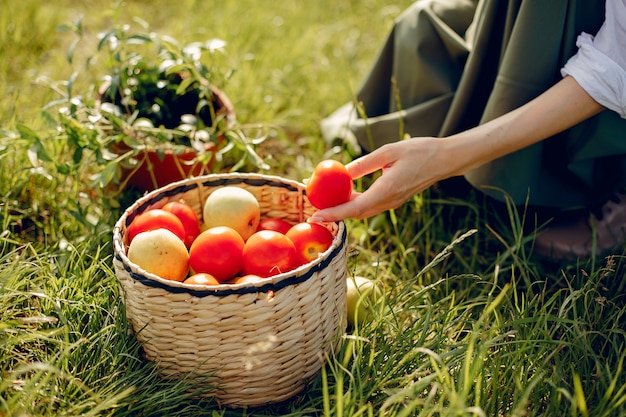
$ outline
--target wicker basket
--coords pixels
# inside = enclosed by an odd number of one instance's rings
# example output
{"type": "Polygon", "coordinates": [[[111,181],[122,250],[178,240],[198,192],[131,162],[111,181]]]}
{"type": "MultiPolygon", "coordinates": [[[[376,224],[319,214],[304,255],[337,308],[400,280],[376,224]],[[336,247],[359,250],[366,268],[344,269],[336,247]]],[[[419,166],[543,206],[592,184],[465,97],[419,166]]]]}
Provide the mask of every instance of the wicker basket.
{"type": "Polygon", "coordinates": [[[256,283],[209,286],[190,285],[166,280],[149,273],[130,262],[123,242],[125,230],[136,215],[148,209],[160,207],[169,201],[182,199],[193,207],[201,219],[204,201],[213,190],[225,186],[239,186],[253,193],[260,203],[262,216],[283,218],[292,222],[301,222],[315,210],[308,202],[303,184],[278,177],[254,174],[211,174],[177,182],[147,194],[126,210],[116,224],[113,233],[115,271],[122,287],[127,316],[144,347],[147,358],[157,363],[164,375],[173,376],[196,372],[213,380],[217,390],[211,394],[222,404],[230,407],[259,406],[286,400],[303,390],[322,368],[325,354],[336,347],[346,325],[346,293],[347,259],[346,230],[343,222],[333,223],[328,226],[335,236],[332,246],[315,261],[299,268],[256,283]]]}

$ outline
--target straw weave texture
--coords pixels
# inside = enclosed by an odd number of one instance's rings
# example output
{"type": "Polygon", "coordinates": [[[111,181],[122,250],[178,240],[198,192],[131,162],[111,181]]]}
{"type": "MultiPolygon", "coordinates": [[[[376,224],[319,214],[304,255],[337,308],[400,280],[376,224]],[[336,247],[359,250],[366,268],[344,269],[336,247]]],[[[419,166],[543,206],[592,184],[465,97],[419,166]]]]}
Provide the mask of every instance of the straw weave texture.
{"type": "Polygon", "coordinates": [[[209,377],[217,389],[212,395],[222,404],[233,407],[266,405],[288,399],[303,390],[317,375],[324,363],[324,355],[337,347],[340,335],[345,331],[347,259],[346,232],[344,222],[328,224],[335,237],[332,246],[314,262],[257,283],[211,286],[191,285],[165,280],[147,272],[130,262],[126,256],[125,229],[136,215],[151,208],[158,208],[170,201],[183,200],[192,206],[201,220],[205,200],[213,190],[227,185],[245,188],[258,198],[263,216],[283,218],[293,223],[304,221],[315,209],[308,203],[302,183],[272,176],[234,173],[206,175],[174,183],[145,195],[125,211],[114,227],[114,267],[123,292],[127,316],[144,348],[147,358],[159,364],[162,374],[173,376],[196,372],[209,377]]]}

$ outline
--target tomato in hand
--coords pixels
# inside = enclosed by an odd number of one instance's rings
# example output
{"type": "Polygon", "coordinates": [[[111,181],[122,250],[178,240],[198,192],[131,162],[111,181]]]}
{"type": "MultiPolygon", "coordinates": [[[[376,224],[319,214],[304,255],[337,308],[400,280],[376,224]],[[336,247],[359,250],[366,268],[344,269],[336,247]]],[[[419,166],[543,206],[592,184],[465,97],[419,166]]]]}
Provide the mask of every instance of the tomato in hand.
{"type": "Polygon", "coordinates": [[[292,241],[280,232],[268,230],[264,230],[254,233],[246,242],[243,251],[243,275],[251,274],[259,276],[263,278],[289,271],[297,266],[296,255],[296,250],[292,241]]]}
{"type": "Polygon", "coordinates": [[[317,223],[308,223],[305,222],[294,225],[285,235],[295,244],[298,265],[302,265],[317,259],[319,255],[328,249],[332,244],[334,237],[331,231],[322,225],[317,223]]]}
{"type": "Polygon", "coordinates": [[[187,248],[189,248],[195,239],[201,232],[199,219],[193,208],[189,205],[181,201],[171,201],[164,205],[162,209],[170,212],[177,216],[181,221],[185,230],[185,235],[184,242],[187,248]]]}
{"type": "Polygon", "coordinates": [[[263,218],[259,223],[258,228],[257,226],[257,231],[264,230],[272,230],[277,231],[284,234],[292,227],[292,224],[285,220],[281,218],[263,218]]]}
{"type": "Polygon", "coordinates": [[[315,168],[306,185],[306,194],[311,204],[318,209],[322,209],[334,206],[348,202],[352,193],[353,183],[351,176],[344,165],[337,160],[322,160],[315,168]]]}
{"type": "Polygon", "coordinates": [[[185,238],[185,229],[183,224],[176,215],[168,211],[161,209],[150,209],[136,216],[126,230],[126,238],[129,245],[136,235],[142,232],[163,228],[171,231],[184,242],[185,238]]]}
{"type": "Polygon", "coordinates": [[[241,269],[243,264],[243,257],[244,241],[240,234],[235,230],[226,226],[217,226],[206,230],[199,235],[192,244],[189,250],[189,266],[194,274],[203,273],[207,273],[213,276],[221,283],[233,278],[241,269]]]}

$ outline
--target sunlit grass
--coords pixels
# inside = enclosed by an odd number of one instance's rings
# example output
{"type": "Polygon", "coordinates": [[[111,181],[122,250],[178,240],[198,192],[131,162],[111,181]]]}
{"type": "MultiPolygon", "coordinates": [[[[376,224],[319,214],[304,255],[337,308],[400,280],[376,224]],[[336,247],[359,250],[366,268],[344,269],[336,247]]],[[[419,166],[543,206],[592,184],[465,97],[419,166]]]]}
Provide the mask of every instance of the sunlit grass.
{"type": "Polygon", "coordinates": [[[161,3],[130,0],[117,9],[105,1],[60,1],[51,6],[35,0],[8,3],[0,17],[0,123],[0,248],[0,416],[26,415],[207,416],[616,416],[626,413],[626,378],[622,373],[626,356],[624,254],[563,265],[540,260],[532,254],[534,219],[504,205],[493,208],[475,192],[461,199],[431,189],[396,210],[362,221],[348,220],[350,273],[375,279],[385,290],[385,301],[376,305],[375,319],[343,335],[341,348],[327,358],[327,364],[309,389],[287,402],[253,410],[225,410],[208,397],[199,400],[188,389],[210,393],[212,386],[198,379],[164,380],[144,358],[124,314],[123,301],[111,263],[111,228],[120,213],[101,193],[72,178],[50,176],[32,165],[27,142],[14,134],[20,122],[37,132],[46,126],[38,114],[51,95],[36,78],[66,79],[75,71],[85,71],[85,49],[76,50],[77,59],[71,67],[63,56],[72,39],[69,33],[56,31],[57,26],[83,17],[86,30],[94,34],[116,19],[124,21],[135,16],[148,20],[153,28],[186,40],[218,37],[228,41],[223,63],[236,69],[226,88],[243,123],[261,123],[277,130],[263,151],[274,174],[302,180],[320,158],[330,156],[347,161],[351,156],[345,148],[330,148],[319,138],[319,119],[352,97],[398,13],[411,2],[371,0],[310,3],[296,0],[217,2],[186,0],[161,3]]]}

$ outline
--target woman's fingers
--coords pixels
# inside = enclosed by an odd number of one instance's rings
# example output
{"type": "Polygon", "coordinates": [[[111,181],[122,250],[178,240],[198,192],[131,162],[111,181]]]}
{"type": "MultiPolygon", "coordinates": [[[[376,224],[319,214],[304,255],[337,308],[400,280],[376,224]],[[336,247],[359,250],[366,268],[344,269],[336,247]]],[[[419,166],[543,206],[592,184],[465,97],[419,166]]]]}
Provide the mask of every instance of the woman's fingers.
{"type": "Polygon", "coordinates": [[[396,208],[403,204],[409,196],[396,192],[397,185],[393,183],[392,176],[383,175],[375,181],[369,189],[362,193],[353,192],[349,202],[336,206],[320,210],[312,215],[309,221],[319,223],[337,221],[348,218],[361,219],[374,216],[387,210],[396,208]]]}
{"type": "Polygon", "coordinates": [[[348,218],[360,219],[370,217],[390,209],[394,209],[400,206],[413,195],[424,190],[438,180],[441,172],[446,170],[437,159],[433,157],[442,142],[433,138],[421,138],[417,140],[404,141],[385,145],[371,153],[355,160],[345,166],[354,180],[377,171],[383,172],[364,193],[353,192],[351,200],[344,204],[318,211],[308,220],[312,222],[325,222],[336,221],[348,218]]]}
{"type": "Polygon", "coordinates": [[[384,146],[373,151],[373,152],[360,157],[347,164],[346,167],[353,179],[357,179],[387,167],[392,161],[390,161],[391,154],[389,145],[384,146]]]}
{"type": "Polygon", "coordinates": [[[339,221],[346,218],[357,218],[360,210],[360,204],[358,201],[362,194],[353,191],[350,201],[340,205],[320,210],[314,213],[308,220],[310,222],[319,223],[339,221]]]}

